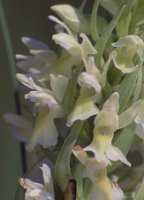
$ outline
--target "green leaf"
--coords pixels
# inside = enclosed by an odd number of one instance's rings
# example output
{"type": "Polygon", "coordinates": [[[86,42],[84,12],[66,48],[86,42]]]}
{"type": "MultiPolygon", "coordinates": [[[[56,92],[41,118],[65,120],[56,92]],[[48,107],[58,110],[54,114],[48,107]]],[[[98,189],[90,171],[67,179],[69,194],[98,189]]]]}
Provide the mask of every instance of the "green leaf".
{"type": "Polygon", "coordinates": [[[75,99],[77,92],[77,80],[80,73],[82,69],[82,66],[78,66],[73,75],[70,79],[68,85],[64,98],[64,103],[63,103],[65,115],[67,116],[70,112],[71,114],[71,112],[73,108],[75,103],[75,99]]]}
{"type": "Polygon", "coordinates": [[[113,30],[118,22],[118,21],[121,16],[124,10],[125,6],[126,5],[122,5],[117,13],[110,23],[108,25],[97,42],[96,47],[96,48],[98,51],[98,52],[96,56],[96,62],[98,67],[100,66],[101,58],[103,54],[104,50],[106,46],[106,44],[113,30]]]}
{"type": "Polygon", "coordinates": [[[75,199],[80,200],[84,199],[83,192],[83,172],[84,168],[80,163],[76,163],[74,167],[74,172],[73,176],[76,181],[77,185],[77,198],[75,199]]]}
{"type": "MultiPolygon", "coordinates": [[[[121,132],[119,136],[116,141],[115,141],[113,145],[119,148],[124,154],[124,155],[128,155],[127,154],[131,147],[134,137],[134,128],[131,126],[124,128],[121,132]]],[[[121,163],[120,161],[113,163],[113,165],[108,168],[108,172],[110,172],[116,169],[121,163]]]]}
{"type": "Polygon", "coordinates": [[[123,111],[127,105],[128,102],[132,94],[137,80],[138,74],[139,69],[136,69],[134,72],[127,75],[126,76],[121,83],[119,89],[117,91],[120,95],[119,106],[120,104],[120,111],[123,111]]]}
{"type": "Polygon", "coordinates": [[[121,149],[122,153],[123,152],[126,156],[132,144],[135,132],[134,133],[134,128],[131,126],[128,127],[124,128],[121,132],[119,136],[115,142],[114,141],[114,145],[121,149]]]}
{"type": "Polygon", "coordinates": [[[143,182],[140,187],[138,191],[134,200],[144,200],[144,182],[143,182]]]}
{"type": "Polygon", "coordinates": [[[138,76],[136,86],[135,93],[134,94],[133,103],[134,103],[139,99],[141,92],[143,80],[143,72],[142,67],[141,65],[139,69],[138,76]]]}
{"type": "Polygon", "coordinates": [[[91,34],[95,42],[96,41],[99,39],[97,25],[97,12],[100,1],[101,0],[95,0],[93,6],[92,12],[91,16],[90,23],[91,34]]]}
{"type": "Polygon", "coordinates": [[[84,121],[79,121],[75,123],[71,130],[69,134],[64,141],[64,142],[58,155],[55,166],[55,177],[58,184],[62,191],[65,191],[66,186],[68,182],[72,177],[70,167],[70,160],[73,146],[74,146],[83,126],[84,121]]]}
{"type": "Polygon", "coordinates": [[[114,0],[104,1],[106,0],[101,0],[100,4],[102,4],[100,5],[110,13],[113,15],[115,15],[118,9],[119,5],[119,2],[121,1],[114,0]]]}
{"type": "Polygon", "coordinates": [[[132,33],[136,27],[137,24],[140,23],[144,23],[143,12],[144,14],[144,5],[141,6],[133,12],[132,18],[131,20],[130,29],[132,33]]]}
{"type": "Polygon", "coordinates": [[[132,13],[131,12],[133,4],[133,2],[136,0],[129,0],[126,6],[125,10],[122,15],[116,27],[118,37],[122,37],[128,35],[129,31],[129,27],[131,20],[132,13]]]}

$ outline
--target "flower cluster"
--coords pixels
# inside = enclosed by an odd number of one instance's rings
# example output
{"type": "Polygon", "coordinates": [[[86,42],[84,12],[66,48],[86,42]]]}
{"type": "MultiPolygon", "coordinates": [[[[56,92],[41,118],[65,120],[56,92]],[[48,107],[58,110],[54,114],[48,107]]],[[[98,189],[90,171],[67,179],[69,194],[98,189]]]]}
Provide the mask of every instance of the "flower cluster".
{"type": "MultiPolygon", "coordinates": [[[[119,200],[130,199],[131,194],[135,193],[136,200],[141,200],[138,196],[143,186],[138,176],[143,176],[143,169],[140,174],[135,172],[135,183],[130,187],[129,192],[125,193],[127,190],[124,183],[128,180],[126,174],[128,168],[132,177],[133,170],[137,171],[137,166],[133,166],[127,157],[128,152],[137,150],[141,156],[143,151],[144,129],[143,71],[144,55],[144,46],[143,35],[141,34],[143,22],[141,10],[144,6],[144,4],[141,0],[131,1],[125,1],[121,6],[117,0],[101,1],[95,0],[93,5],[91,14],[89,16],[83,11],[86,1],[83,2],[79,9],[67,4],[55,5],[51,7],[52,11],[56,13],[59,18],[52,16],[47,17],[56,24],[56,34],[52,35],[52,39],[61,49],[61,54],[58,54],[49,48],[45,43],[29,37],[23,37],[22,41],[29,50],[30,55],[15,55],[18,60],[17,65],[23,72],[16,75],[17,80],[27,88],[25,98],[33,103],[33,123],[24,117],[8,113],[5,114],[5,120],[15,128],[14,136],[20,141],[26,142],[27,151],[34,152],[39,145],[39,151],[44,152],[49,159],[51,158],[47,152],[54,152],[52,161],[55,164],[53,180],[57,183],[54,188],[51,177],[49,167],[44,164],[41,168],[43,173],[44,185],[33,182],[29,179],[20,179],[20,184],[26,189],[25,198],[27,200],[35,199],[48,200],[52,200],[57,199],[56,195],[59,187],[66,200],[119,200]],[[99,3],[102,8],[106,10],[112,20],[109,24],[106,19],[102,14],[98,14],[99,3]],[[72,188],[68,189],[70,180],[75,180],[76,184],[76,193],[74,197],[72,188]],[[136,194],[135,190],[138,183],[140,184],[140,189],[136,194]],[[112,175],[117,176],[117,182],[112,181],[112,175]]],[[[143,166],[143,159],[139,165],[143,166]]]]}

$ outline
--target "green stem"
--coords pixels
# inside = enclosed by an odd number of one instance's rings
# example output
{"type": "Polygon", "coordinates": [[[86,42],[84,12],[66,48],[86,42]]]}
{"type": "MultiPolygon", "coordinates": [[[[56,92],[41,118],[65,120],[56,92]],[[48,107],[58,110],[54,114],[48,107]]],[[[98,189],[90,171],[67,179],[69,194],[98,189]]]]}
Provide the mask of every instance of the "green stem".
{"type": "Polygon", "coordinates": [[[79,8],[80,11],[83,11],[86,3],[87,1],[88,0],[83,0],[79,8]]]}
{"type": "Polygon", "coordinates": [[[15,66],[15,61],[13,56],[14,54],[13,55],[13,50],[12,46],[9,32],[7,23],[5,15],[3,6],[2,1],[3,0],[0,0],[0,21],[2,29],[3,34],[3,38],[4,40],[7,53],[8,60],[9,64],[10,71],[11,73],[11,77],[14,90],[16,91],[17,86],[17,82],[15,78],[16,71],[15,66]]]}

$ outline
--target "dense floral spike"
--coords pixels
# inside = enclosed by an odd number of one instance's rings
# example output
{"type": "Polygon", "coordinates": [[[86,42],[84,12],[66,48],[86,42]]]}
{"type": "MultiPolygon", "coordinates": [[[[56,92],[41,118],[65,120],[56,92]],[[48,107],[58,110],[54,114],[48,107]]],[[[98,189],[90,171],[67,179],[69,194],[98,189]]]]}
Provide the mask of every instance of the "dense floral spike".
{"type": "MultiPolygon", "coordinates": [[[[44,185],[34,182],[29,179],[20,179],[21,185],[26,189],[25,200],[58,200],[64,198],[68,200],[76,199],[81,200],[129,200],[132,191],[133,195],[141,182],[140,177],[143,179],[143,156],[138,164],[133,157],[132,168],[127,175],[127,168],[123,167],[122,163],[131,166],[131,163],[127,160],[126,155],[129,151],[136,149],[141,155],[143,150],[144,132],[144,105],[143,84],[144,42],[143,26],[144,0],[129,1],[109,0],[94,0],[90,13],[86,12],[89,1],[83,0],[79,9],[69,4],[59,4],[51,6],[52,11],[56,13],[58,17],[51,15],[48,18],[57,24],[55,27],[56,33],[52,35],[52,40],[60,47],[61,51],[55,52],[49,49],[48,45],[38,40],[28,37],[22,37],[22,41],[29,51],[29,55],[15,55],[18,60],[17,66],[26,74],[17,73],[16,77],[23,85],[27,87],[25,98],[30,100],[33,108],[28,108],[30,116],[27,119],[17,115],[8,113],[4,115],[5,119],[12,127],[14,137],[19,141],[26,142],[27,150],[37,153],[37,159],[41,159],[41,155],[45,155],[55,163],[54,178],[55,186],[53,189],[53,184],[49,167],[44,164],[41,168],[43,175],[44,185]],[[117,182],[111,182],[111,176],[117,176],[117,182]],[[75,188],[74,194],[70,183],[73,181],[75,188]],[[124,194],[118,185],[119,184],[124,190],[129,192],[124,194]],[[132,184],[129,184],[130,177],[133,178],[132,184]],[[32,118],[32,122],[28,120],[32,118]]],[[[143,192],[141,188],[140,189],[134,200],[143,200],[143,192]]]]}

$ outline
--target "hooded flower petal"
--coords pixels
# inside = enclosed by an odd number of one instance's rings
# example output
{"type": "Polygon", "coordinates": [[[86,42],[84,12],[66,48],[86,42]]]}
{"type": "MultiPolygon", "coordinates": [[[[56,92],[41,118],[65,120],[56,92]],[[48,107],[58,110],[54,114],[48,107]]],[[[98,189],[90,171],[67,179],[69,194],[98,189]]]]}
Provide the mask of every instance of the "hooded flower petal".
{"type": "Polygon", "coordinates": [[[134,65],[133,60],[133,56],[134,56],[132,52],[130,55],[130,51],[129,53],[125,51],[127,50],[122,49],[123,50],[118,50],[116,51],[114,57],[113,55],[113,60],[115,67],[121,71],[123,73],[131,73],[136,70],[136,69],[138,66],[139,65],[134,65]]]}
{"type": "Polygon", "coordinates": [[[57,14],[58,14],[61,19],[72,29],[72,31],[80,33],[81,32],[89,33],[89,25],[87,19],[86,19],[81,11],[77,9],[70,5],[66,4],[62,4],[58,5],[55,5],[50,8],[57,14]]]}
{"type": "Polygon", "coordinates": [[[130,35],[123,37],[118,40],[117,42],[112,44],[112,46],[116,47],[116,53],[114,57],[113,58],[114,63],[116,68],[117,68],[123,73],[130,73],[134,71],[138,65],[139,62],[140,61],[143,62],[144,50],[144,43],[142,39],[136,35],[130,35]],[[138,62],[136,62],[133,60],[137,57],[135,56],[138,56],[139,60],[138,62]]]}
{"type": "Polygon", "coordinates": [[[101,78],[101,73],[97,67],[96,68],[94,57],[93,56],[89,56],[87,63],[85,67],[86,68],[86,72],[96,77],[99,82],[101,78]]]}
{"type": "Polygon", "coordinates": [[[98,81],[95,76],[90,74],[86,72],[82,72],[78,78],[78,82],[81,87],[90,88],[91,88],[91,87],[95,89],[96,92],[100,92],[101,91],[101,87],[98,81]]]}
{"type": "Polygon", "coordinates": [[[51,95],[41,91],[30,91],[29,93],[25,95],[25,99],[30,99],[31,101],[36,103],[36,105],[46,106],[44,105],[46,105],[50,108],[57,107],[58,104],[54,97],[51,95]]]}
{"type": "Polygon", "coordinates": [[[83,120],[87,119],[92,116],[97,114],[99,111],[95,104],[95,97],[92,90],[91,89],[83,88],[81,89],[81,93],[77,100],[72,112],[71,113],[68,117],[67,124],[67,126],[71,126],[76,120],[83,120]]]}
{"type": "Polygon", "coordinates": [[[97,69],[95,64],[94,61],[94,57],[90,56],[88,59],[88,61],[86,65],[85,64],[86,72],[82,72],[79,76],[78,78],[78,82],[80,86],[81,87],[90,88],[94,88],[96,92],[100,93],[99,92],[101,91],[101,87],[99,82],[101,78],[101,74],[99,70],[97,69]]]}
{"type": "Polygon", "coordinates": [[[23,74],[19,73],[17,75],[16,73],[16,78],[24,85],[29,88],[33,90],[36,90],[41,92],[45,92],[49,94],[52,94],[52,91],[48,90],[50,89],[44,88],[43,88],[39,86],[34,82],[32,77],[29,77],[23,74]]]}
{"type": "Polygon", "coordinates": [[[110,135],[114,133],[118,128],[118,124],[119,122],[117,113],[119,108],[119,97],[118,93],[113,93],[108,100],[104,103],[103,108],[99,113],[95,119],[94,123],[95,127],[94,132],[99,133],[102,135],[110,135]]]}
{"type": "Polygon", "coordinates": [[[52,39],[56,42],[54,43],[58,44],[69,52],[72,56],[77,57],[77,56],[81,56],[81,52],[80,45],[76,42],[75,38],[70,35],[69,35],[65,33],[57,33],[59,34],[54,34],[52,37],[52,39]]]}

